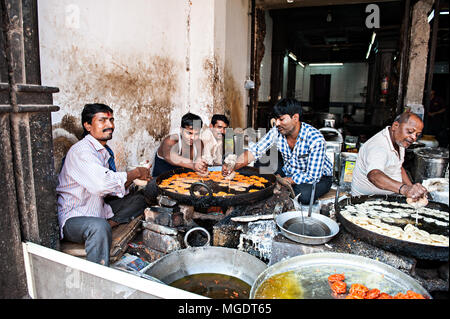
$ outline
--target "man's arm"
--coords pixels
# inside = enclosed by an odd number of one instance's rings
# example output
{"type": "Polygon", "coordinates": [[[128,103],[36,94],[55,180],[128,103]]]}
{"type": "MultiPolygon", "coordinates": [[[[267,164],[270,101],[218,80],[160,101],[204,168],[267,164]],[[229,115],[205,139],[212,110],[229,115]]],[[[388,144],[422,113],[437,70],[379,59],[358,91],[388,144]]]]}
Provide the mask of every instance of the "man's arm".
{"type": "Polygon", "coordinates": [[[402,167],[402,182],[399,182],[391,178],[379,169],[375,169],[370,171],[367,176],[370,182],[378,188],[391,191],[395,193],[399,193],[409,198],[416,199],[424,196],[428,192],[420,183],[412,184],[408,177],[404,178],[404,175],[406,175],[402,167]],[[409,180],[409,184],[407,183],[409,180]]]}
{"type": "Polygon", "coordinates": [[[234,171],[246,166],[250,163],[255,160],[255,158],[253,154],[247,150],[239,156],[236,161],[234,168],[230,168],[225,164],[223,164],[222,168],[222,172],[223,176],[227,176],[231,174],[234,171]]]}
{"type": "Polygon", "coordinates": [[[137,179],[149,181],[153,178],[150,177],[150,166],[149,168],[143,167],[138,167],[132,170],[127,172],[127,179],[125,183],[125,188],[128,188],[132,183],[135,179],[137,179]]]}
{"type": "Polygon", "coordinates": [[[434,116],[445,112],[447,110],[444,108],[442,109],[441,109],[435,112],[429,112],[428,115],[430,116],[434,116]]]}
{"type": "Polygon", "coordinates": [[[207,164],[202,160],[194,161],[184,157],[180,155],[175,151],[177,143],[182,143],[177,139],[171,138],[171,136],[167,136],[163,141],[161,147],[161,155],[166,161],[172,165],[192,169],[199,172],[203,172],[207,169],[207,164]]]}
{"type": "Polygon", "coordinates": [[[253,161],[257,160],[259,158],[275,143],[276,133],[277,129],[273,128],[266,134],[256,143],[251,144],[248,150],[243,153],[237,158],[235,167],[231,169],[226,165],[222,165],[222,172],[223,176],[228,176],[234,171],[246,166],[253,161]]]}
{"type": "Polygon", "coordinates": [[[401,174],[403,183],[407,185],[413,185],[413,184],[410,179],[405,169],[402,166],[401,170],[401,174]]]}

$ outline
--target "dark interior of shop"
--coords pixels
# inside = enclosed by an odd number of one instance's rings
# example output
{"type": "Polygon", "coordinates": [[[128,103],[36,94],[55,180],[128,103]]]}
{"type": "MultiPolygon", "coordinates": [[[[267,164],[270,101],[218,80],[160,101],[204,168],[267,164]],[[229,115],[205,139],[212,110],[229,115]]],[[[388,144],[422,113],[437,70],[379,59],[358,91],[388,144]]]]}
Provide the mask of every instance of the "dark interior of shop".
{"type": "MultiPolygon", "coordinates": [[[[408,17],[404,14],[415,1],[393,1],[373,2],[379,9],[379,28],[368,28],[365,21],[371,13],[368,1],[351,4],[325,5],[330,2],[317,1],[313,6],[311,1],[289,3],[281,1],[265,1],[265,5],[273,21],[272,47],[265,50],[272,53],[272,66],[270,80],[270,102],[258,101],[257,127],[268,127],[268,123],[265,119],[270,112],[271,107],[280,96],[284,85],[286,89],[283,97],[297,97],[296,84],[296,71],[299,63],[306,65],[313,63],[368,63],[368,74],[366,90],[360,93],[362,102],[351,105],[345,101],[330,101],[330,74],[311,74],[309,96],[302,96],[301,102],[304,108],[304,122],[310,122],[319,128],[324,126],[323,119],[316,115],[328,113],[333,118],[331,107],[344,107],[343,111],[337,115],[336,126],[342,124],[343,116],[348,113],[354,117],[356,110],[364,113],[363,119],[354,121],[356,126],[354,134],[370,136],[381,128],[390,124],[395,116],[404,110],[405,105],[402,80],[405,76],[405,62],[402,54],[408,34],[401,26],[408,17]],[[292,52],[298,61],[289,58],[287,71],[280,67],[285,56],[292,52]],[[381,93],[382,80],[387,76],[389,80],[388,92],[381,93]],[[377,34],[369,50],[373,33],[377,34]],[[318,117],[321,122],[316,124],[318,117]]],[[[425,110],[429,107],[431,90],[435,90],[437,95],[441,97],[447,106],[449,101],[448,42],[448,1],[440,1],[440,15],[429,13],[430,33],[428,61],[423,103],[425,110]],[[438,28],[434,30],[436,16],[438,28]]],[[[443,145],[448,145],[447,130],[443,136],[437,137],[443,145]]],[[[424,134],[432,133],[426,124],[424,134]]]]}

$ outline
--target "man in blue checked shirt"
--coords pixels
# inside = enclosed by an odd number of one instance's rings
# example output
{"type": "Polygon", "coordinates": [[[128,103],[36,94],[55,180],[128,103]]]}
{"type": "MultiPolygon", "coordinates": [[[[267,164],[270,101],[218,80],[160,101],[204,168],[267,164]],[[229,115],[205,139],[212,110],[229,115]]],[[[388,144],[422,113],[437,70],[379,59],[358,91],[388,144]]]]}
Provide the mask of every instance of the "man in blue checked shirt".
{"type": "Polygon", "coordinates": [[[243,167],[260,158],[274,145],[282,157],[282,163],[278,163],[278,168],[275,174],[278,174],[291,184],[297,196],[300,192],[299,200],[304,204],[309,204],[312,190],[312,184],[316,182],[315,200],[330,190],[332,183],[332,164],[326,155],[325,140],[323,136],[317,129],[306,123],[300,121],[302,110],[300,103],[296,100],[287,98],[279,101],[274,107],[273,112],[276,118],[276,126],[271,129],[268,133],[257,142],[249,145],[249,149],[239,156],[236,162],[234,169],[230,170],[227,166],[223,165],[222,172],[224,176],[228,176],[232,171],[243,167]]]}

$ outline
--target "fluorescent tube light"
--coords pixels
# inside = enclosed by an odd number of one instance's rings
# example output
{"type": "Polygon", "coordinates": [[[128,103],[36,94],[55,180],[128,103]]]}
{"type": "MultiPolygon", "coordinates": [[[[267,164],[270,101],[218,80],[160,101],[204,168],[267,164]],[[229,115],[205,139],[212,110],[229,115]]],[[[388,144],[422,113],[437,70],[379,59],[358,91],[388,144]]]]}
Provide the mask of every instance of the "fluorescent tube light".
{"type": "Polygon", "coordinates": [[[341,66],[344,64],[342,63],[310,63],[309,66],[341,66]]]}
{"type": "Polygon", "coordinates": [[[290,57],[295,61],[297,61],[297,57],[291,52],[289,53],[289,57],[290,57]]]}
{"type": "Polygon", "coordinates": [[[374,31],[371,38],[371,41],[369,45],[368,50],[366,54],[366,58],[367,60],[370,54],[371,50],[371,49],[376,37],[376,33],[374,31]]]}
{"type": "Polygon", "coordinates": [[[428,24],[434,17],[435,11],[433,8],[432,12],[428,15],[428,24]]]}
{"type": "Polygon", "coordinates": [[[371,51],[372,46],[372,42],[371,44],[369,44],[368,50],[366,54],[366,58],[367,60],[369,56],[371,51]]]}
{"type": "Polygon", "coordinates": [[[300,61],[298,61],[298,63],[301,67],[305,68],[305,65],[300,61]]]}
{"type": "MultiPolygon", "coordinates": [[[[431,13],[428,16],[428,23],[430,23],[430,21],[434,18],[435,12],[434,8],[431,13]]],[[[440,11],[439,14],[442,15],[448,15],[449,13],[449,11],[440,11]]]]}

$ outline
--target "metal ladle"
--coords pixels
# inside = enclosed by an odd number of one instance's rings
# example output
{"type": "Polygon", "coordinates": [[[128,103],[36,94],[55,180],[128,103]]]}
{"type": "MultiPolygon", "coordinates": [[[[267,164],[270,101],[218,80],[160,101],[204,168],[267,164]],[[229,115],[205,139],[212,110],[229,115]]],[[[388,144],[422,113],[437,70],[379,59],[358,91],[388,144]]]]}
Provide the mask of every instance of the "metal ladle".
{"type": "MultiPolygon", "coordinates": [[[[322,222],[315,218],[311,217],[316,187],[316,183],[312,183],[312,189],[308,212],[308,216],[306,218],[301,210],[300,215],[302,217],[290,219],[282,226],[289,231],[302,235],[314,237],[321,237],[326,236],[330,234],[330,230],[328,226],[322,222]]],[[[296,200],[298,197],[296,195],[296,200]]]]}

